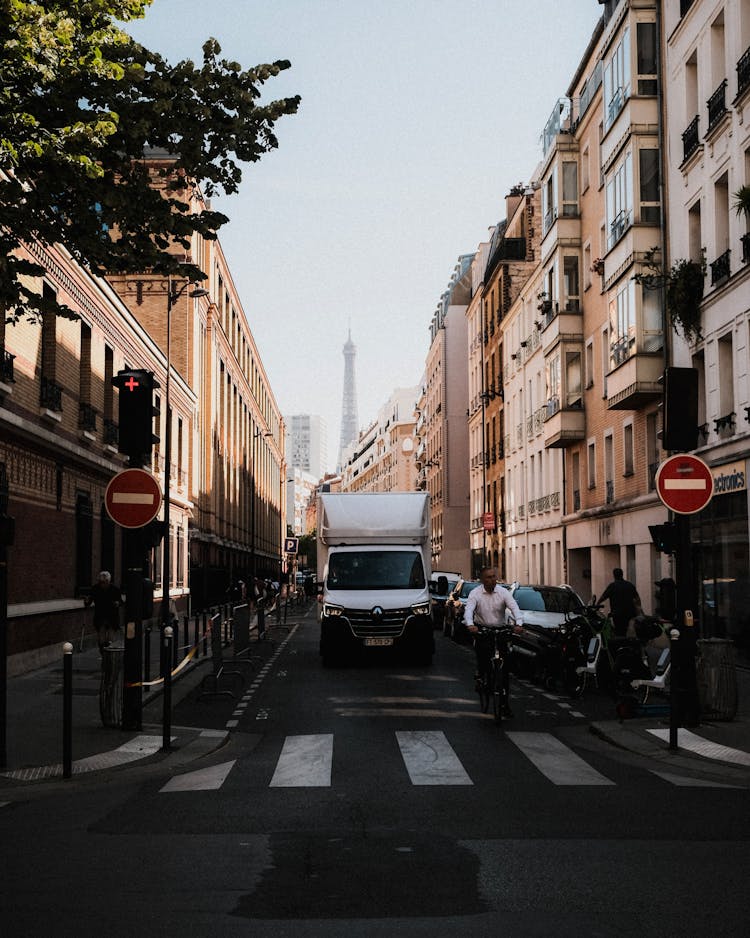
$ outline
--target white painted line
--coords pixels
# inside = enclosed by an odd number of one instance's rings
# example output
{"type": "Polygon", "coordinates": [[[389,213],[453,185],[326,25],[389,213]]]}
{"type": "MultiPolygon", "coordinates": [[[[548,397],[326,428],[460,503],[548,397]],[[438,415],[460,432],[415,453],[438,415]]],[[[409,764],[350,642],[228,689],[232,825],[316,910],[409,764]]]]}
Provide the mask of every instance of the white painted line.
{"type": "Polygon", "coordinates": [[[206,738],[225,738],[228,736],[224,730],[212,729],[205,729],[201,731],[200,736],[206,738]]]}
{"type": "Polygon", "coordinates": [[[272,779],[269,787],[330,787],[333,751],[333,734],[320,734],[318,735],[307,735],[287,736],[272,779]]]}
{"type": "Polygon", "coordinates": [[[225,725],[227,729],[229,729],[234,728],[238,726],[239,722],[239,721],[235,719],[233,720],[228,720],[225,725]]]}
{"type": "MultiPolygon", "coordinates": [[[[680,728],[678,732],[678,747],[695,753],[709,759],[741,765],[750,766],[750,753],[725,746],[721,744],[711,742],[685,729],[680,728]]],[[[649,729],[648,732],[668,742],[670,729],[649,729]]]]}
{"type": "Polygon", "coordinates": [[[559,701],[557,705],[561,708],[564,709],[568,710],[572,709],[570,704],[565,702],[559,701]]]}
{"type": "Polygon", "coordinates": [[[472,785],[473,783],[444,734],[440,731],[396,732],[398,744],[412,784],[417,785],[472,785]]]}
{"type": "Polygon", "coordinates": [[[683,776],[668,772],[655,770],[649,770],[653,774],[674,785],[680,787],[705,787],[716,788],[739,789],[745,788],[745,786],[738,786],[710,781],[683,776]]]}
{"type": "Polygon", "coordinates": [[[601,786],[615,785],[614,782],[602,775],[551,734],[526,732],[507,732],[506,735],[554,785],[601,786]]]}
{"type": "Polygon", "coordinates": [[[579,718],[585,718],[585,714],[582,713],[578,711],[571,710],[570,713],[571,716],[579,718]]]}
{"type": "Polygon", "coordinates": [[[174,777],[161,788],[159,792],[194,791],[201,791],[218,790],[223,784],[237,760],[227,762],[180,775],[174,777]]]}
{"type": "Polygon", "coordinates": [[[547,699],[555,701],[559,701],[560,699],[559,695],[552,694],[548,693],[542,693],[542,696],[546,698],[547,699]]]}

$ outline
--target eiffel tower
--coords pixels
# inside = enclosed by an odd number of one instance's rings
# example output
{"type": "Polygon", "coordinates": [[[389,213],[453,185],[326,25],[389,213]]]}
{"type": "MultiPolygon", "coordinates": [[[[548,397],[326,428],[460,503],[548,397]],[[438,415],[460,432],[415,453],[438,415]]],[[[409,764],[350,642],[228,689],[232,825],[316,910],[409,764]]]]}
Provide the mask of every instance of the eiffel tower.
{"type": "Polygon", "coordinates": [[[341,468],[343,460],[343,453],[347,446],[357,439],[359,423],[358,418],[355,371],[356,348],[351,338],[351,329],[349,329],[348,338],[343,347],[343,353],[345,362],[344,371],[340,444],[338,462],[341,468]]]}

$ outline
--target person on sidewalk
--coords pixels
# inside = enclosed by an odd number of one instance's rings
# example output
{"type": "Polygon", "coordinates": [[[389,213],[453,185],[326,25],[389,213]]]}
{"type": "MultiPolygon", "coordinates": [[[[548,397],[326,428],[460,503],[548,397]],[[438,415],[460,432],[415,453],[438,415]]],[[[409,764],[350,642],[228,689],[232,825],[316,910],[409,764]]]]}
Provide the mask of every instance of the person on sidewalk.
{"type": "Polygon", "coordinates": [[[635,587],[631,582],[624,579],[624,574],[622,568],[614,568],[613,573],[613,580],[606,588],[599,598],[599,603],[609,599],[610,611],[614,625],[615,636],[625,638],[630,621],[636,616],[642,614],[642,610],[640,598],[635,587]]]}
{"type": "Polygon", "coordinates": [[[98,576],[97,581],[92,587],[89,595],[84,599],[84,603],[87,608],[93,603],[94,607],[94,627],[97,633],[100,655],[103,651],[103,648],[112,642],[120,627],[120,615],[119,610],[122,600],[121,590],[112,581],[111,574],[107,571],[101,571],[98,576]]]}

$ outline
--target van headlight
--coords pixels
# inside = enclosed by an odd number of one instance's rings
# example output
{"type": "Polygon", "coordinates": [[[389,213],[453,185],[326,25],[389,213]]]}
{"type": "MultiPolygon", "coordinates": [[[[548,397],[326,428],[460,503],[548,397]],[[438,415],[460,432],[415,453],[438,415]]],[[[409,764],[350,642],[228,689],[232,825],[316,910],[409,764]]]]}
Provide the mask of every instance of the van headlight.
{"type": "Polygon", "coordinates": [[[343,615],[343,607],[337,605],[333,605],[328,603],[323,603],[323,616],[332,617],[337,617],[343,615]]]}
{"type": "Polygon", "coordinates": [[[413,614],[418,615],[430,615],[430,603],[419,603],[421,604],[416,604],[411,607],[413,614]]]}

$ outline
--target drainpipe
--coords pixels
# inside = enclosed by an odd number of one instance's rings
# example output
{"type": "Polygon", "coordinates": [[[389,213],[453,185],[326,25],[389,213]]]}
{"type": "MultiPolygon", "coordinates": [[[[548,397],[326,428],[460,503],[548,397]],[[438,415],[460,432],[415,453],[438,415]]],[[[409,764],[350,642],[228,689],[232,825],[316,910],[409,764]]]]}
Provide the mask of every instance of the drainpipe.
{"type": "MultiPolygon", "coordinates": [[[[659,182],[661,206],[660,219],[660,247],[662,259],[662,268],[665,273],[668,268],[668,240],[666,220],[667,206],[667,161],[664,143],[664,101],[663,90],[664,72],[662,62],[662,0],[656,0],[656,22],[657,42],[656,47],[657,67],[658,144],[660,155],[660,175],[659,182]]],[[[665,371],[670,362],[670,328],[667,321],[665,297],[666,293],[664,284],[661,290],[661,310],[663,325],[663,337],[664,365],[665,371]]]]}

